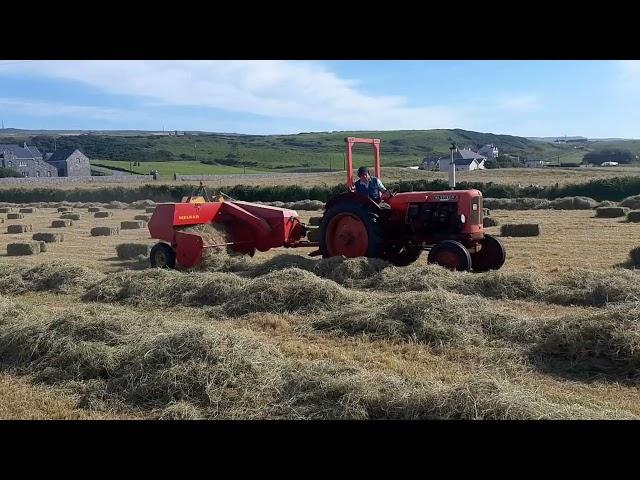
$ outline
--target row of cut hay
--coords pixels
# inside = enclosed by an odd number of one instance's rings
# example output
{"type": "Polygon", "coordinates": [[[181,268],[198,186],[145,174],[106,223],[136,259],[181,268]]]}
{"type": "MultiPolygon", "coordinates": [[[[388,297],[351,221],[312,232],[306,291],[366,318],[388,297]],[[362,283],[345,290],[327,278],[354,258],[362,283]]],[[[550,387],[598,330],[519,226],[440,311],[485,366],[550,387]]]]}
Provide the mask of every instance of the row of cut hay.
{"type": "Polygon", "coordinates": [[[299,200],[301,201],[289,202],[283,202],[279,201],[269,202],[254,202],[256,203],[268,205],[276,207],[297,210],[302,210],[315,211],[324,209],[325,203],[317,200],[299,200]]]}
{"type": "Polygon", "coordinates": [[[450,291],[496,299],[529,300],[565,305],[602,306],[606,304],[640,298],[640,273],[620,268],[605,271],[584,269],[575,269],[556,275],[546,275],[535,272],[514,272],[496,271],[481,273],[452,272],[437,265],[416,263],[406,267],[396,267],[383,260],[372,258],[356,258],[334,257],[320,260],[293,254],[278,255],[262,262],[256,262],[245,256],[231,256],[223,252],[209,256],[203,268],[216,272],[235,272],[244,277],[254,277],[289,268],[302,269],[336,282],[346,287],[393,292],[412,291],[428,291],[439,288],[450,291]]]}
{"type": "Polygon", "coordinates": [[[618,205],[614,202],[599,202],[589,197],[577,196],[572,197],[563,197],[552,200],[536,198],[487,198],[483,199],[483,205],[487,208],[491,209],[510,210],[540,210],[545,209],[568,210],[588,210],[600,207],[605,207],[618,205]]]}
{"type": "Polygon", "coordinates": [[[635,418],[627,411],[616,412],[597,406],[586,407],[555,402],[540,394],[491,377],[470,377],[448,385],[439,382],[407,380],[396,375],[369,372],[328,361],[291,360],[275,347],[262,344],[244,332],[220,333],[209,325],[184,324],[180,326],[165,321],[155,313],[152,317],[124,308],[86,306],[43,315],[32,307],[2,299],[0,303],[0,316],[6,320],[0,323],[0,357],[4,366],[17,372],[31,375],[37,381],[74,388],[80,396],[83,404],[95,409],[132,408],[146,412],[151,417],[177,419],[215,418],[244,419],[256,418],[307,419],[492,419],[635,418]]]}
{"type": "Polygon", "coordinates": [[[103,279],[105,275],[95,270],[64,262],[55,261],[50,263],[29,267],[17,265],[4,265],[0,272],[0,290],[4,293],[18,294],[27,292],[44,291],[70,293],[83,293],[87,288],[103,279]]]}

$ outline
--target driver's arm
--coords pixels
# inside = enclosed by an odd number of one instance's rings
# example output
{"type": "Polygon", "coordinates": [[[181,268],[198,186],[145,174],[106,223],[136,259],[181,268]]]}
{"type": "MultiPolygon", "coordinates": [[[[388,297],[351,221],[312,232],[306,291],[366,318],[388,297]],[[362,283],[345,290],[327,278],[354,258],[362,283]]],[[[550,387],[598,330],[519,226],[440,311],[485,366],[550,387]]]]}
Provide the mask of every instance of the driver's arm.
{"type": "Polygon", "coordinates": [[[387,190],[384,186],[380,179],[378,178],[377,177],[378,187],[381,192],[386,192],[387,190]]]}

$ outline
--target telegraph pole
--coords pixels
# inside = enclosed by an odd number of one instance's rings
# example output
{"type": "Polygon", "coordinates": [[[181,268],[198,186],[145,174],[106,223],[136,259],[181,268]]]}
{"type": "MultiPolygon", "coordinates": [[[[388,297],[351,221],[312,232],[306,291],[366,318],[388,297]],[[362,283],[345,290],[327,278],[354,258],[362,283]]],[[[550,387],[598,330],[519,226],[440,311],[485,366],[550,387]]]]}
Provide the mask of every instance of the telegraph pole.
{"type": "Polygon", "coordinates": [[[455,168],[454,155],[454,151],[457,151],[457,147],[455,143],[452,143],[451,147],[449,148],[451,152],[451,158],[449,168],[449,187],[451,188],[455,188],[456,181],[455,176],[455,168]]]}

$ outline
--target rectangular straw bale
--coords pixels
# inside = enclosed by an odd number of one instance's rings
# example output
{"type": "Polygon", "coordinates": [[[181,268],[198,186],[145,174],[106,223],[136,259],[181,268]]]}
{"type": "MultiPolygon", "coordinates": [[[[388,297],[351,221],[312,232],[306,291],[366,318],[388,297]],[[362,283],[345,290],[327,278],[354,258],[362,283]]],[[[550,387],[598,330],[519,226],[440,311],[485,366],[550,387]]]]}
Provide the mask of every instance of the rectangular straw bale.
{"type": "Polygon", "coordinates": [[[32,232],[32,225],[18,224],[7,225],[7,233],[14,233],[12,234],[19,233],[32,232]]]}
{"type": "Polygon", "coordinates": [[[7,219],[23,219],[24,217],[25,216],[21,213],[8,213],[7,215],[7,219]]]}
{"type": "Polygon", "coordinates": [[[33,242],[29,242],[9,243],[7,246],[7,256],[15,256],[32,255],[40,253],[41,249],[41,245],[40,242],[35,241],[33,242]]]}
{"type": "Polygon", "coordinates": [[[521,237],[540,236],[540,229],[539,224],[506,224],[501,226],[501,235],[509,237],[521,237]]]}
{"type": "Polygon", "coordinates": [[[105,218],[112,217],[113,215],[113,213],[108,211],[99,211],[94,214],[94,218],[105,218]]]}
{"type": "Polygon", "coordinates": [[[102,226],[100,227],[96,227],[92,228],[90,232],[91,236],[107,236],[118,235],[119,233],[119,228],[117,227],[106,226],[102,226]]]}
{"type": "Polygon", "coordinates": [[[68,227],[73,225],[73,221],[69,219],[61,219],[59,220],[53,220],[51,226],[53,228],[61,228],[68,227]]]}
{"type": "Polygon", "coordinates": [[[55,243],[64,241],[64,233],[56,233],[42,232],[33,234],[32,239],[35,241],[40,241],[48,243],[55,243]]]}
{"type": "Polygon", "coordinates": [[[139,229],[144,228],[146,224],[144,223],[146,222],[138,220],[135,220],[131,221],[122,221],[119,227],[123,230],[130,229],[139,229]]]}

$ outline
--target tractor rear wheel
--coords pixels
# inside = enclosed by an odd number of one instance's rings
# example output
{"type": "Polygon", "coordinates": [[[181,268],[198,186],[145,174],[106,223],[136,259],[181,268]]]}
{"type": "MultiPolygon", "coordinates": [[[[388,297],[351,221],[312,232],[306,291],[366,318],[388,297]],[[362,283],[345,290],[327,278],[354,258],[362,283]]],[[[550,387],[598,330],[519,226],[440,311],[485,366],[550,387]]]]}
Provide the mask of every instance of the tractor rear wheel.
{"type": "Polygon", "coordinates": [[[501,242],[496,238],[490,235],[485,234],[481,243],[481,247],[480,251],[471,254],[472,266],[473,270],[477,272],[484,272],[490,270],[497,270],[501,268],[506,259],[506,252],[501,242]]]}
{"type": "Polygon", "coordinates": [[[151,249],[150,256],[150,264],[152,268],[162,268],[175,269],[175,252],[173,248],[169,245],[165,243],[158,243],[151,249]]]}
{"type": "Polygon", "coordinates": [[[422,252],[422,249],[418,247],[404,245],[399,247],[394,245],[387,250],[384,258],[392,263],[396,266],[407,266],[415,262],[419,257],[422,252]]]}
{"type": "Polygon", "coordinates": [[[428,262],[437,264],[450,269],[460,271],[466,271],[470,270],[472,265],[471,258],[469,251],[459,242],[451,240],[446,240],[435,245],[430,251],[428,257],[428,262]]]}
{"type": "Polygon", "coordinates": [[[381,257],[383,252],[383,238],[379,215],[367,206],[359,203],[345,201],[334,205],[324,214],[319,231],[320,249],[323,257],[343,256],[352,258],[361,256],[372,257],[381,257]]]}

